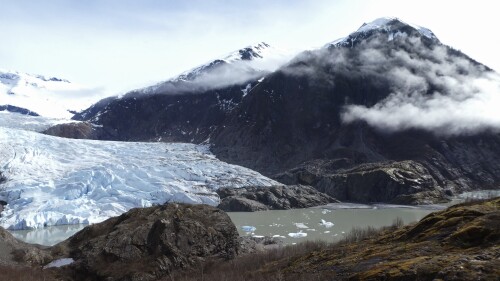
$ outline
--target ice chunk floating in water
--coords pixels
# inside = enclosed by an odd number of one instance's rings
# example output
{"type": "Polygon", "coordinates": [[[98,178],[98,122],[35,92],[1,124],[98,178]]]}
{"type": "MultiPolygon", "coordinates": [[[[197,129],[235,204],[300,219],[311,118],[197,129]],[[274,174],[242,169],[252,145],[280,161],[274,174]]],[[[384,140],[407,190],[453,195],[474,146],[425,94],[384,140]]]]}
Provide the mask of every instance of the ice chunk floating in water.
{"type": "Polygon", "coordinates": [[[60,267],[68,265],[73,263],[75,261],[71,258],[63,258],[61,259],[55,260],[51,262],[42,268],[46,269],[49,268],[60,267]]]}
{"type": "Polygon", "coordinates": [[[321,225],[327,228],[330,228],[334,226],[334,223],[325,221],[326,220],[321,219],[321,223],[318,223],[321,225]]]}
{"type": "Polygon", "coordinates": [[[288,237],[289,236],[293,238],[302,238],[307,236],[307,233],[302,233],[304,232],[300,231],[296,233],[288,233],[288,237]]]}
{"type": "Polygon", "coordinates": [[[303,223],[294,223],[297,228],[307,229],[309,227],[303,223]]]}
{"type": "Polygon", "coordinates": [[[220,161],[210,152],[207,146],[181,143],[170,144],[162,143],[138,143],[65,139],[22,130],[0,127],[0,171],[8,180],[0,185],[0,199],[8,203],[0,218],[0,226],[10,229],[24,229],[39,228],[43,226],[100,222],[110,217],[119,215],[133,207],[144,207],[171,202],[201,203],[217,205],[220,200],[214,190],[224,186],[238,187],[256,185],[266,186],[280,184],[252,170],[220,161]]]}
{"type": "Polygon", "coordinates": [[[242,226],[241,229],[246,232],[254,232],[256,229],[256,227],[252,226],[242,226]]]}

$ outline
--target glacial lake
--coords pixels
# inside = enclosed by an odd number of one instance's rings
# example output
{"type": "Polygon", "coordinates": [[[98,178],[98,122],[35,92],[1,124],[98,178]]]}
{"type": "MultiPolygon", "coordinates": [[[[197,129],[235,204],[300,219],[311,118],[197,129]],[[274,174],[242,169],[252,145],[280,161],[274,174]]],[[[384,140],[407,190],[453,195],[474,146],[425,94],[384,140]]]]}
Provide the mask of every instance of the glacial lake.
{"type": "MultiPolygon", "coordinates": [[[[404,206],[380,204],[371,205],[341,203],[306,209],[283,210],[252,212],[236,212],[228,213],[242,236],[278,236],[286,244],[292,244],[308,240],[321,240],[331,242],[339,240],[354,227],[379,227],[391,225],[397,217],[401,218],[405,224],[416,222],[431,212],[445,208],[446,206],[435,205],[427,206],[404,206]]],[[[69,237],[85,227],[85,225],[65,225],[32,230],[10,231],[15,237],[24,241],[44,245],[53,245],[69,237]]]]}
{"type": "Polygon", "coordinates": [[[308,240],[321,240],[329,242],[337,241],[344,237],[353,227],[362,228],[370,226],[377,228],[391,225],[398,217],[402,219],[405,225],[415,222],[434,211],[446,208],[438,205],[420,207],[388,205],[366,205],[341,203],[306,209],[282,210],[248,213],[237,212],[229,214],[238,229],[241,236],[273,236],[278,237],[283,240],[284,244],[292,244],[308,240]]]}

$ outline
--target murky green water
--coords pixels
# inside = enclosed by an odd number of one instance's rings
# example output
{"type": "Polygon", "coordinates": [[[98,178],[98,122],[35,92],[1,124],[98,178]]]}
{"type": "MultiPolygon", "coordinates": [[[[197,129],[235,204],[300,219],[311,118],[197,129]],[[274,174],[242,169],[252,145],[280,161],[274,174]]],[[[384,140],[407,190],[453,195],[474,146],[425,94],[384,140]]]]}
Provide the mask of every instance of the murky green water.
{"type": "MultiPolygon", "coordinates": [[[[436,205],[415,207],[381,204],[369,205],[342,203],[329,205],[315,208],[256,212],[238,212],[228,213],[241,235],[260,236],[278,236],[286,245],[308,240],[322,240],[332,242],[340,239],[355,227],[361,228],[371,226],[376,228],[391,225],[397,217],[401,218],[405,224],[416,222],[431,212],[442,209],[452,204],[458,203],[468,199],[480,199],[500,196],[500,190],[487,190],[470,192],[459,195],[451,202],[443,206],[436,205]],[[243,228],[250,230],[246,232],[243,228]]],[[[45,245],[53,245],[66,239],[85,227],[85,225],[67,225],[65,226],[56,226],[33,230],[10,231],[15,237],[27,242],[45,245]]]]}
{"type": "Polygon", "coordinates": [[[14,237],[26,242],[31,243],[45,245],[49,246],[54,245],[66,239],[82,229],[87,225],[62,225],[60,226],[55,226],[32,230],[23,230],[11,231],[14,237]]]}
{"type": "Polygon", "coordinates": [[[437,206],[423,208],[419,208],[403,206],[385,205],[332,204],[321,208],[270,211],[249,213],[229,213],[229,215],[237,227],[240,235],[263,236],[278,236],[283,240],[285,244],[291,244],[307,240],[322,240],[330,242],[336,241],[340,239],[345,235],[354,227],[379,227],[391,225],[397,217],[401,218],[405,224],[415,222],[432,212],[445,207],[437,206]],[[252,227],[256,229],[252,231],[244,231],[252,229],[252,227]]]}
{"type": "MultiPolygon", "coordinates": [[[[337,204],[331,204],[320,208],[299,209],[244,213],[237,212],[228,213],[238,229],[240,235],[267,236],[280,236],[286,245],[307,240],[316,240],[335,241],[341,238],[354,227],[365,227],[369,226],[378,227],[391,225],[398,216],[406,223],[415,222],[436,209],[444,207],[418,208],[405,206],[381,205],[337,204]],[[241,228],[245,226],[255,227],[254,231],[246,232],[241,228]]],[[[56,226],[33,230],[14,231],[10,232],[17,238],[27,242],[45,245],[53,245],[69,237],[82,229],[86,225],[70,225],[66,226],[56,226]]]]}

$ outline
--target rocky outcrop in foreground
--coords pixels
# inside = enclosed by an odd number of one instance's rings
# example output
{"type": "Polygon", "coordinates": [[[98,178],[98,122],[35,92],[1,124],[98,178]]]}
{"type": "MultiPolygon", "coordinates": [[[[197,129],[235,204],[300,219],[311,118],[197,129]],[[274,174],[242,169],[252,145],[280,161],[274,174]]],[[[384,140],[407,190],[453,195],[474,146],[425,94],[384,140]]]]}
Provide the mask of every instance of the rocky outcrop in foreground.
{"type": "Polygon", "coordinates": [[[292,186],[253,187],[239,188],[222,188],[216,191],[222,200],[218,207],[224,211],[247,212],[269,210],[283,210],[295,208],[306,208],[329,204],[327,203],[340,202],[330,196],[320,192],[309,186],[298,185],[292,186]]]}
{"type": "Polygon", "coordinates": [[[76,261],[70,265],[69,273],[76,280],[155,280],[176,270],[197,267],[211,259],[231,259],[237,255],[239,246],[237,230],[227,214],[216,208],[205,205],[169,204],[147,208],[133,209],[120,216],[109,219],[101,223],[89,226],[63,242],[53,247],[51,251],[62,257],[71,257],[76,261]]]}
{"type": "Polygon", "coordinates": [[[276,176],[278,181],[290,184],[295,183],[313,185],[316,189],[340,200],[366,203],[375,202],[387,202],[399,204],[429,204],[447,201],[445,192],[422,164],[411,160],[396,162],[395,161],[362,164],[351,168],[339,168],[335,166],[344,165],[346,161],[331,161],[313,161],[276,176]]]}

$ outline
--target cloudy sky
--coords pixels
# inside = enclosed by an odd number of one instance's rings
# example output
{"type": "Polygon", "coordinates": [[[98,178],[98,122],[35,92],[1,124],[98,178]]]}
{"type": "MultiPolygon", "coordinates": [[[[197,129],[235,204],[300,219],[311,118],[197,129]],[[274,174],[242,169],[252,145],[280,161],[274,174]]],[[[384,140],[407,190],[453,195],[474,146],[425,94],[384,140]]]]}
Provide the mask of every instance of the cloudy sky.
{"type": "Polygon", "coordinates": [[[64,78],[93,87],[104,87],[108,93],[117,93],[167,79],[188,69],[256,42],[264,41],[276,47],[292,50],[300,50],[318,47],[354,31],[363,23],[385,16],[398,17],[405,21],[430,28],[442,42],[461,50],[475,59],[495,69],[500,71],[500,56],[498,55],[496,29],[500,24],[495,1],[431,1],[423,0],[410,2],[385,0],[370,1],[354,0],[339,1],[257,0],[238,1],[192,0],[145,0],[141,1],[121,0],[15,0],[0,0],[0,24],[2,28],[0,50],[0,68],[64,78]]]}

